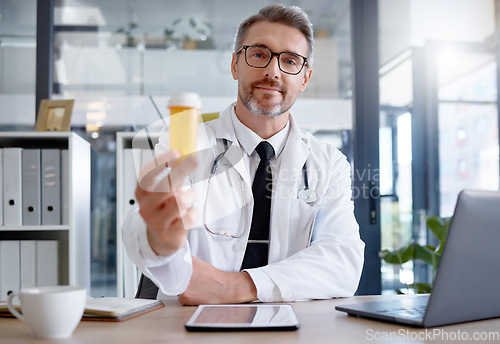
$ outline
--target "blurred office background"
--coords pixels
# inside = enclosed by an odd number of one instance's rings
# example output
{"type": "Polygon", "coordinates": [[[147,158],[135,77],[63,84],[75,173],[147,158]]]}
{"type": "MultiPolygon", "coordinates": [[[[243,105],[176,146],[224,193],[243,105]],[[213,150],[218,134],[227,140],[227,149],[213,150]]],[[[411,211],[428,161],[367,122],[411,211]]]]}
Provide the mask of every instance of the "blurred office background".
{"type": "MultiPolygon", "coordinates": [[[[459,190],[466,188],[499,189],[498,45],[500,38],[498,24],[499,0],[288,0],[280,2],[301,6],[309,15],[315,28],[315,51],[313,79],[292,110],[301,127],[342,150],[353,165],[354,201],[376,202],[377,217],[371,222],[376,233],[366,239],[378,250],[399,248],[411,239],[426,243],[425,215],[451,216],[459,190]],[[368,108],[377,124],[367,133],[355,130],[363,125],[357,114],[361,109],[355,95],[363,88],[368,97],[376,96],[376,105],[368,108]],[[364,8],[375,8],[372,12],[363,14],[379,26],[372,39],[357,31],[357,19],[364,8]],[[355,85],[355,76],[374,61],[377,78],[370,83],[355,85]],[[366,195],[356,182],[365,179],[374,182],[377,194],[366,195]],[[356,56],[356,43],[375,42],[372,52],[356,56]],[[363,144],[377,150],[370,158],[355,154],[363,144]]],[[[171,93],[188,91],[200,93],[204,112],[222,111],[236,96],[236,84],[229,71],[234,35],[239,22],[272,1],[190,0],[180,2],[171,0],[0,0],[0,131],[30,131],[34,129],[37,110],[37,52],[51,58],[51,85],[43,85],[52,99],[75,99],[71,128],[92,143],[91,255],[92,259],[92,296],[116,296],[116,131],[139,131],[159,119],[153,99],[162,116],[168,116],[166,104],[171,93]],[[51,30],[38,33],[53,36],[53,45],[37,46],[37,13],[46,3],[52,3],[54,16],[51,30]]],[[[428,278],[429,271],[409,263],[401,267],[379,263],[372,292],[389,292],[415,280],[428,278]]]]}

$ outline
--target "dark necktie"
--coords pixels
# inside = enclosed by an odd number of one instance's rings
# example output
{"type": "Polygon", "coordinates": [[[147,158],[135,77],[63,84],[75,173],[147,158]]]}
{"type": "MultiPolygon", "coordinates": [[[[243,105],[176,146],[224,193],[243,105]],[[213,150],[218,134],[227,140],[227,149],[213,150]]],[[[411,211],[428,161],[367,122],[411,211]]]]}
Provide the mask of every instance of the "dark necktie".
{"type": "Polygon", "coordinates": [[[273,147],[267,142],[263,141],[255,149],[261,160],[258,166],[254,179],[252,187],[252,191],[254,199],[254,204],[252,220],[247,247],[242,265],[242,269],[254,268],[264,266],[268,264],[269,240],[269,235],[270,215],[272,192],[272,177],[270,165],[270,160],[274,155],[273,147]]]}

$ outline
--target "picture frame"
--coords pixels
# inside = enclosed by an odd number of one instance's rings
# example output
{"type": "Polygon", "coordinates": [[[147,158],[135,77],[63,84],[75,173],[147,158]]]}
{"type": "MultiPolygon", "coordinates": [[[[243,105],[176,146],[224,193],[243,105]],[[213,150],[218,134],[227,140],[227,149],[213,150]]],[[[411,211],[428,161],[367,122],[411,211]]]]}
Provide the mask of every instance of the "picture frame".
{"type": "Polygon", "coordinates": [[[43,99],[40,104],[35,129],[35,131],[70,131],[70,124],[72,112],[74,104],[74,99],[62,100],[55,100],[43,99]]]}

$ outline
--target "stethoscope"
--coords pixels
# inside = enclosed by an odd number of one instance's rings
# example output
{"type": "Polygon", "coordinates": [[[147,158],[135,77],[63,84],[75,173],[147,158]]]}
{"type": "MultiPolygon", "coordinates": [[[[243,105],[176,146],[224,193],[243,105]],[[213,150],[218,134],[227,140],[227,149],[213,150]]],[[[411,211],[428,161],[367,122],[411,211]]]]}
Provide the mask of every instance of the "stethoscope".
{"type": "MultiPolygon", "coordinates": [[[[245,224],[242,232],[234,235],[229,232],[224,230],[216,231],[210,229],[207,223],[206,214],[207,213],[206,208],[211,185],[212,178],[216,175],[220,162],[224,157],[228,149],[228,144],[227,139],[223,139],[224,151],[216,156],[213,163],[208,180],[207,190],[205,200],[203,214],[203,222],[206,230],[210,233],[214,235],[237,239],[243,237],[249,227],[248,224],[248,213],[245,209],[245,224]]],[[[304,182],[304,186],[298,193],[297,198],[307,203],[314,203],[317,199],[317,195],[316,191],[309,188],[307,169],[307,162],[302,166],[302,171],[304,182]]],[[[240,178],[240,183],[242,190],[243,199],[246,200],[246,192],[245,183],[242,177],[238,174],[240,178]]]]}
{"type": "Polygon", "coordinates": [[[316,191],[309,188],[309,187],[306,162],[303,166],[302,169],[303,176],[304,182],[304,188],[299,191],[298,194],[298,198],[306,203],[312,203],[316,201],[317,199],[317,195],[316,191]]]}

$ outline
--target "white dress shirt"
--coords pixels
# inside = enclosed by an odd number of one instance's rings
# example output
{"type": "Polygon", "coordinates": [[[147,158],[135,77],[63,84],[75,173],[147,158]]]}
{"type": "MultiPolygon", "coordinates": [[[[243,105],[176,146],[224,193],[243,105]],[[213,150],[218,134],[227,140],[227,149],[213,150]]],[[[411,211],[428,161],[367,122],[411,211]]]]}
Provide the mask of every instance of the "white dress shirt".
{"type": "Polygon", "coordinates": [[[234,106],[231,109],[231,118],[238,141],[246,153],[248,157],[249,174],[251,177],[252,184],[260,159],[255,149],[261,141],[266,141],[271,144],[275,153],[274,157],[270,159],[271,171],[276,171],[279,169],[281,158],[281,152],[282,152],[289,134],[289,121],[283,129],[271,137],[265,140],[243,124],[238,118],[235,113],[234,106]]]}

